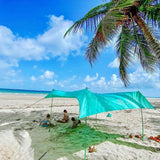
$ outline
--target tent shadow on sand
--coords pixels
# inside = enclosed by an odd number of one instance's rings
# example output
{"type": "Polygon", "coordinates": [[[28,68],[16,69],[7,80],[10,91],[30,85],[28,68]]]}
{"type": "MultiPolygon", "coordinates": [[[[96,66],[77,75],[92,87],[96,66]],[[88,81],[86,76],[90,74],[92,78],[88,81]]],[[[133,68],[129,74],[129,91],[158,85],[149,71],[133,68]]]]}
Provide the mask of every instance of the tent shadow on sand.
{"type": "MultiPolygon", "coordinates": [[[[105,132],[102,132],[89,126],[84,124],[80,124],[77,128],[73,129],[71,128],[70,124],[65,124],[60,123],[51,129],[50,136],[47,140],[50,144],[50,148],[48,152],[44,156],[44,158],[49,158],[53,156],[54,155],[55,160],[61,157],[65,157],[69,159],[76,159],[73,154],[80,151],[84,149],[85,145],[88,147],[93,145],[97,145],[103,142],[107,141],[111,142],[115,144],[124,145],[130,147],[132,147],[138,149],[145,149],[154,152],[160,152],[156,148],[152,147],[149,147],[141,145],[134,143],[122,141],[117,138],[124,138],[125,136],[126,135],[114,134],[109,134],[105,132]],[[86,133],[86,129],[87,131],[87,136],[86,133]],[[86,139],[86,142],[83,140],[86,139]]],[[[104,125],[98,127],[102,130],[104,125]]],[[[45,138],[41,143],[45,140],[46,142],[45,138]]]]}

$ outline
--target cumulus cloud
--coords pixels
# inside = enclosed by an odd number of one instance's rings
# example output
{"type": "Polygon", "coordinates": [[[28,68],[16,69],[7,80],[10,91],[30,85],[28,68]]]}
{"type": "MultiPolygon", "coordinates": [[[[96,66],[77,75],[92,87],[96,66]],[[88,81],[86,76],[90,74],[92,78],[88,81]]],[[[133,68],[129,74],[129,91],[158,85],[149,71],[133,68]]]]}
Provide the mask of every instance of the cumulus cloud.
{"type": "Polygon", "coordinates": [[[66,20],[65,20],[63,16],[57,17],[51,14],[50,19],[50,23],[49,29],[44,32],[43,34],[39,35],[35,38],[25,38],[14,35],[12,31],[8,28],[4,26],[0,26],[0,56],[4,56],[8,59],[15,59],[18,61],[23,59],[24,60],[35,60],[48,59],[52,57],[66,57],[72,52],[79,54],[80,53],[80,49],[84,44],[87,38],[83,35],[78,34],[67,36],[64,40],[63,36],[66,31],[73,23],[72,21],[66,20]]]}
{"type": "Polygon", "coordinates": [[[60,56],[61,58],[65,57],[69,55],[71,51],[73,52],[77,52],[77,54],[79,54],[79,50],[84,44],[85,39],[86,41],[86,37],[82,35],[78,34],[74,35],[71,34],[65,38],[63,38],[64,34],[67,30],[73,23],[73,22],[68,20],[64,20],[64,18],[63,16],[57,17],[53,15],[51,16],[50,17],[50,29],[42,35],[38,36],[38,41],[41,45],[45,46],[47,53],[51,53],[53,57],[60,56]]]}
{"type": "Polygon", "coordinates": [[[6,59],[15,59],[17,60],[22,59],[29,60],[33,59],[36,60],[40,60],[44,51],[44,47],[39,45],[36,40],[37,39],[26,39],[19,37],[15,36],[10,29],[4,26],[0,26],[0,56],[4,56],[8,58],[6,59]]]}
{"type": "MultiPolygon", "coordinates": [[[[71,34],[64,39],[63,37],[68,28],[73,24],[73,22],[69,20],[65,20],[63,16],[57,17],[53,15],[52,14],[49,18],[49,22],[50,22],[47,30],[42,34],[37,35],[37,37],[33,38],[24,38],[14,34],[11,29],[8,28],[4,26],[0,25],[0,71],[2,79],[9,79],[9,76],[6,74],[10,71],[15,70],[14,67],[19,67],[19,62],[23,60],[27,61],[33,60],[37,60],[49,59],[53,58],[58,57],[59,60],[66,60],[69,55],[74,53],[74,55],[80,54],[81,47],[83,47],[87,38],[87,37],[81,34],[76,33],[78,34],[73,35],[71,34]]],[[[43,75],[41,75],[41,80],[44,79],[51,79],[53,75],[52,73],[47,72],[43,75]]],[[[40,80],[40,77],[31,77],[29,78],[33,81],[40,80]]],[[[32,67],[35,69],[38,67],[36,65],[32,67]]]]}
{"type": "Polygon", "coordinates": [[[47,85],[52,86],[56,84],[57,82],[57,80],[52,80],[54,81],[48,81],[44,83],[47,85]]]}
{"type": "Polygon", "coordinates": [[[85,78],[85,79],[87,83],[85,85],[84,81],[79,80],[80,77],[78,77],[75,75],[67,79],[58,79],[61,77],[57,76],[59,75],[55,76],[54,72],[48,71],[44,71],[44,73],[38,77],[37,78],[33,76],[32,75],[32,80],[39,80],[44,84],[49,86],[53,86],[53,88],[59,88],[67,90],[76,90],[83,89],[87,87],[93,91],[96,92],[120,92],[137,90],[144,91],[147,93],[147,90],[156,89],[154,90],[160,89],[160,82],[159,84],[160,77],[160,73],[150,74],[146,73],[142,68],[138,68],[133,72],[129,73],[130,82],[130,86],[129,84],[128,88],[125,88],[123,83],[118,75],[114,74],[113,73],[109,79],[105,79],[107,78],[103,76],[101,77],[99,77],[97,72],[96,76],[91,77],[89,76],[85,78]],[[43,80],[42,78],[43,76],[43,80]]]}
{"type": "Polygon", "coordinates": [[[106,79],[105,77],[101,77],[95,81],[90,84],[92,87],[90,88],[93,88],[100,92],[108,92],[117,91],[123,87],[123,85],[121,81],[117,76],[116,74],[113,74],[110,79],[111,80],[106,80],[106,79]]]}
{"type": "Polygon", "coordinates": [[[136,89],[137,90],[146,91],[150,89],[156,89],[154,90],[160,89],[160,73],[156,72],[158,73],[151,74],[147,73],[140,67],[139,67],[133,72],[129,73],[129,75],[130,85],[126,88],[125,88],[123,83],[120,78],[120,77],[115,74],[112,74],[109,80],[106,80],[105,77],[101,77],[95,81],[94,81],[87,85],[89,86],[90,84],[91,88],[93,88],[101,92],[110,92],[117,91],[115,92],[124,91],[131,91],[136,89]]]}
{"type": "Polygon", "coordinates": [[[108,64],[108,67],[113,68],[118,68],[119,66],[119,62],[118,58],[115,58],[113,62],[112,60],[112,62],[108,64]]]}
{"type": "Polygon", "coordinates": [[[54,72],[48,70],[44,72],[44,74],[39,77],[42,79],[52,79],[54,75],[54,72]]]}
{"type": "MultiPolygon", "coordinates": [[[[18,79],[17,77],[16,80],[13,80],[14,78],[18,76],[18,74],[22,71],[17,68],[18,66],[18,64],[16,60],[14,59],[10,60],[6,59],[6,60],[3,58],[1,58],[0,61],[0,74],[1,86],[5,87],[4,86],[4,84],[10,84],[10,82],[14,82],[19,80],[18,79]]],[[[21,79],[20,81],[22,81],[21,79]]]]}
{"type": "Polygon", "coordinates": [[[110,87],[114,89],[114,90],[117,89],[122,88],[124,86],[120,78],[117,78],[119,77],[115,74],[112,74],[111,79],[111,80],[107,82],[108,87],[110,87]]]}
{"type": "Polygon", "coordinates": [[[87,75],[84,80],[86,82],[90,82],[96,80],[97,80],[98,76],[98,74],[97,72],[95,77],[91,77],[90,75],[87,75]]]}
{"type": "Polygon", "coordinates": [[[130,83],[132,87],[141,88],[160,88],[160,73],[158,72],[151,74],[147,73],[144,71],[143,70],[140,66],[138,69],[137,67],[137,70],[129,74],[130,82],[130,83]]]}
{"type": "Polygon", "coordinates": [[[70,86],[73,85],[73,81],[75,80],[77,76],[75,75],[72,76],[72,77],[65,80],[61,80],[57,82],[57,85],[63,88],[64,87],[70,86]]]}
{"type": "Polygon", "coordinates": [[[101,77],[100,80],[97,81],[96,84],[101,87],[106,86],[106,81],[105,77],[101,77]]]}
{"type": "Polygon", "coordinates": [[[75,79],[76,81],[77,76],[75,75],[74,75],[71,77],[67,79],[61,79],[57,78],[60,76],[57,76],[53,71],[45,70],[47,71],[43,71],[43,74],[36,77],[32,75],[30,78],[33,82],[38,81],[40,82],[38,83],[40,83],[47,86],[53,86],[55,89],[55,87],[60,88],[58,87],[63,88],[68,88],[69,90],[75,88],[73,89],[77,88],[78,90],[79,84],[78,86],[76,82],[75,79]],[[75,84],[74,83],[75,80],[75,84]]]}
{"type": "Polygon", "coordinates": [[[48,85],[52,85],[56,83],[56,80],[53,80],[54,76],[55,78],[55,73],[52,71],[47,70],[45,71],[44,71],[42,75],[35,77],[33,74],[30,78],[30,80],[34,82],[38,80],[42,82],[43,82],[48,85]]]}
{"type": "Polygon", "coordinates": [[[91,81],[91,86],[94,87],[101,89],[105,90],[104,89],[108,86],[107,85],[105,77],[101,77],[99,80],[92,82],[91,81]]]}
{"type": "Polygon", "coordinates": [[[14,67],[18,67],[18,64],[16,60],[15,59],[9,60],[5,59],[7,60],[5,60],[1,58],[0,61],[1,66],[0,64],[0,70],[1,70],[5,69],[3,70],[8,69],[14,67]]]}

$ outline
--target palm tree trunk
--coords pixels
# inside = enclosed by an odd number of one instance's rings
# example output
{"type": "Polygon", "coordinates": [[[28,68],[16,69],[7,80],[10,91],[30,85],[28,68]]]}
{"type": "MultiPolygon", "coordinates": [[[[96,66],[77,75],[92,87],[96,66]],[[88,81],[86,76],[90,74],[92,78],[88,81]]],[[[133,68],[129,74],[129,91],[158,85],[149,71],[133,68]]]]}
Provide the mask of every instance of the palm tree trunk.
{"type": "Polygon", "coordinates": [[[144,36],[146,40],[150,47],[158,58],[159,61],[160,59],[160,43],[157,39],[153,34],[146,24],[141,17],[140,17],[136,15],[133,16],[133,17],[135,21],[138,25],[143,33],[144,36]]]}

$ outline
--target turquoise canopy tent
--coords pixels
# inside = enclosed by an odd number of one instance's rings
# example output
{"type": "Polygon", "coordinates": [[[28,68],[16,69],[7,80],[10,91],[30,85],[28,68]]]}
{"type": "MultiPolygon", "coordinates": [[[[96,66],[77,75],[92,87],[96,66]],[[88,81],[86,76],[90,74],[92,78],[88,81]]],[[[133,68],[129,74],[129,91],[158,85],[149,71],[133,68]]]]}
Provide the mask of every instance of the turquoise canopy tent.
{"type": "Polygon", "coordinates": [[[70,98],[77,98],[79,102],[79,119],[83,118],[96,114],[104,112],[119,110],[134,109],[142,108],[149,109],[154,109],[154,108],[148,101],[139,91],[137,92],[128,92],[116,93],[112,93],[102,94],[94,93],[90,91],[86,88],[86,89],[70,92],[66,92],[57,90],[53,90],[44,98],[53,98],[57,97],[70,98]]]}
{"type": "MultiPolygon", "coordinates": [[[[78,99],[79,103],[79,119],[85,118],[85,122],[87,125],[87,117],[92,115],[104,112],[119,110],[136,109],[141,109],[142,125],[142,141],[143,139],[144,133],[143,120],[143,116],[142,109],[155,109],[148,101],[139,91],[137,92],[128,92],[114,93],[110,93],[102,94],[94,93],[90,91],[86,88],[86,89],[76,91],[68,92],[61,91],[57,90],[53,90],[44,98],[52,98],[52,102],[53,104],[53,98],[57,97],[66,98],[74,98],[78,99]]],[[[86,159],[86,143],[85,144],[85,152],[84,159],[86,159]]],[[[51,114],[52,112],[52,104],[51,105],[51,114]]],[[[86,142],[86,138],[85,141],[86,142]]]]}

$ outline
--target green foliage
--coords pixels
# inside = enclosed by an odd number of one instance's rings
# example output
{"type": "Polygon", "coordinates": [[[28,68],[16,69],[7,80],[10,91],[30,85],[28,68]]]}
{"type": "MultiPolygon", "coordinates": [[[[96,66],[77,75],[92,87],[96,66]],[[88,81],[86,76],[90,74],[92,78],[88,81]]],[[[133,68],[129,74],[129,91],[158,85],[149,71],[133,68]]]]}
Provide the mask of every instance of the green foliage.
{"type": "Polygon", "coordinates": [[[86,30],[96,28],[99,22],[102,18],[103,16],[113,4],[112,2],[104,4],[103,4],[96,7],[92,9],[81,19],[76,22],[68,29],[64,35],[64,37],[71,32],[71,31],[76,32],[81,29],[82,29],[85,24],[86,26],[86,30]]]}
{"type": "Polygon", "coordinates": [[[131,29],[130,31],[127,27],[123,26],[122,29],[122,31],[118,38],[116,47],[117,51],[117,55],[119,59],[120,63],[119,70],[121,78],[125,85],[127,86],[128,82],[129,82],[127,74],[127,70],[126,70],[128,67],[130,62],[131,63],[133,59],[132,57],[133,53],[132,46],[133,48],[133,43],[132,43],[134,39],[133,34],[131,34],[131,29]]]}
{"type": "Polygon", "coordinates": [[[88,59],[92,67],[92,63],[94,63],[97,58],[98,55],[99,57],[99,49],[103,49],[104,45],[105,47],[106,42],[105,38],[105,34],[104,32],[102,23],[100,23],[97,30],[95,37],[92,39],[87,48],[86,54],[85,55],[86,59],[88,59]]]}
{"type": "Polygon", "coordinates": [[[157,24],[160,28],[160,4],[155,5],[154,7],[152,6],[150,6],[144,9],[144,13],[145,12],[148,19],[149,20],[153,21],[152,25],[153,23],[156,27],[157,24]]]}
{"type": "Polygon", "coordinates": [[[65,36],[72,31],[76,32],[86,26],[86,31],[95,29],[95,34],[92,39],[87,48],[85,56],[92,66],[98,58],[102,49],[113,41],[113,38],[118,37],[118,39],[116,43],[117,55],[119,59],[120,63],[119,70],[120,76],[125,86],[128,86],[129,82],[129,78],[127,73],[127,69],[133,60],[135,55],[137,55],[144,70],[151,72],[155,71],[156,64],[160,63],[160,43],[149,27],[147,25],[145,20],[151,21],[152,27],[160,26],[160,1],[158,0],[112,0],[112,1],[96,7],[91,10],[80,20],[76,22],[67,31],[64,36],[65,36]]]}

